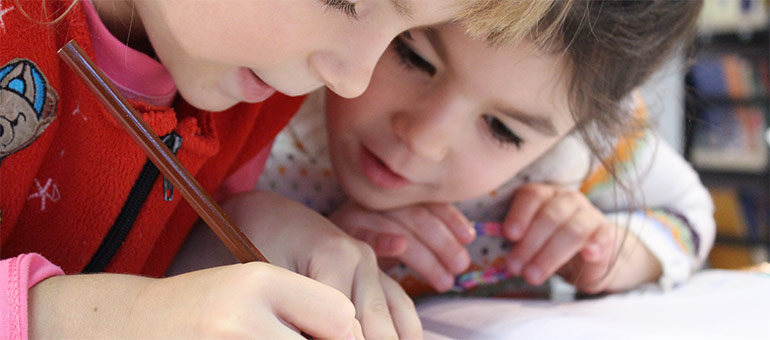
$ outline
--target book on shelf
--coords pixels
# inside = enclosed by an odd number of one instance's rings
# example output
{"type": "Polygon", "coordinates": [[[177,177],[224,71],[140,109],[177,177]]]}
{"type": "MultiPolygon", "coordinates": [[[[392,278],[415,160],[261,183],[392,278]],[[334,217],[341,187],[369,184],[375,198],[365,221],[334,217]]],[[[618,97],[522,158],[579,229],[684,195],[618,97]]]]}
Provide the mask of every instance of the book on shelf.
{"type": "Polygon", "coordinates": [[[766,29],[770,14],[768,8],[768,4],[766,0],[705,0],[698,22],[699,30],[703,34],[744,33],[766,29]]]}
{"type": "Polygon", "coordinates": [[[767,56],[745,55],[734,53],[722,54],[702,56],[691,69],[693,91],[703,105],[695,122],[692,147],[690,153],[690,160],[696,167],[704,170],[762,172],[768,168],[768,150],[765,140],[765,133],[767,126],[767,115],[770,85],[767,56]]]}
{"type": "Polygon", "coordinates": [[[696,168],[705,170],[728,171],[765,172],[768,162],[768,152],[764,136],[767,127],[765,110],[758,107],[732,106],[712,106],[704,109],[700,114],[700,121],[696,122],[692,147],[690,153],[690,160],[696,168]]]}
{"type": "Polygon", "coordinates": [[[746,246],[755,242],[758,246],[762,244],[767,227],[762,221],[767,219],[762,207],[763,203],[758,193],[739,188],[708,188],[714,202],[715,208],[714,216],[717,228],[717,241],[709,256],[709,264],[715,268],[738,268],[752,264],[757,256],[757,250],[746,246]],[[746,240],[745,245],[720,243],[720,238],[728,238],[734,240],[746,240]]]}
{"type": "Polygon", "coordinates": [[[699,96],[705,97],[704,101],[708,102],[709,98],[739,99],[766,98],[770,87],[770,79],[768,79],[768,61],[766,56],[751,56],[732,53],[726,53],[718,55],[702,56],[693,66],[691,71],[693,82],[693,88],[699,96]]]}
{"type": "Polygon", "coordinates": [[[715,206],[715,211],[714,216],[718,235],[735,239],[744,239],[750,241],[760,241],[765,232],[766,227],[762,222],[763,213],[761,200],[758,193],[749,190],[744,188],[724,187],[717,188],[708,188],[715,206]]]}

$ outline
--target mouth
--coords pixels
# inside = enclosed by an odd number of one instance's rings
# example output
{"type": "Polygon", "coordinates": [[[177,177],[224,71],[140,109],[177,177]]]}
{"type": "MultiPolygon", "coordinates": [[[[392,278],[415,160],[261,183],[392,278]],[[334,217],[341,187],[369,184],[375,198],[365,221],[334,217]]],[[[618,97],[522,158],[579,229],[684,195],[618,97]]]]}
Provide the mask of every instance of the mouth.
{"type": "Polygon", "coordinates": [[[250,103],[256,103],[264,101],[276,92],[276,90],[261,79],[254,71],[249,68],[243,67],[239,69],[239,78],[241,90],[241,94],[243,101],[250,103]]]}
{"type": "Polygon", "coordinates": [[[360,162],[364,173],[371,183],[383,189],[393,190],[403,187],[412,183],[412,182],[395,172],[389,167],[379,158],[368,149],[362,145],[360,155],[360,162]]]}

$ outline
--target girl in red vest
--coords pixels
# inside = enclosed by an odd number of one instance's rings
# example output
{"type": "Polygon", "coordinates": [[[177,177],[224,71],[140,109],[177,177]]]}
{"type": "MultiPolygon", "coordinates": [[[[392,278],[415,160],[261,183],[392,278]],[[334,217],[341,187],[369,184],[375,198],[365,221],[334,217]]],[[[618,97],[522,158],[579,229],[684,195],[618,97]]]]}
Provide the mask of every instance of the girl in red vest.
{"type": "MultiPolygon", "coordinates": [[[[49,338],[78,338],[295,337],[300,330],[316,338],[361,338],[364,334],[380,337],[419,337],[421,329],[413,307],[401,289],[378,271],[372,250],[338,231],[325,219],[294,203],[265,196],[258,207],[260,231],[256,244],[276,266],[258,263],[221,267],[158,280],[188,233],[198,216],[185,201],[164,184],[164,178],[81,82],[58,58],[56,51],[71,39],[77,40],[207,191],[212,193],[257,154],[266,154],[270,141],[293,114],[302,98],[292,98],[324,85],[345,98],[363,93],[378,57],[396,34],[413,27],[432,24],[461,16],[476,33],[499,34],[535,23],[550,4],[498,1],[475,7],[475,1],[356,0],[228,1],[0,0],[0,255],[0,336],[4,339],[49,338]]],[[[233,205],[223,199],[225,210],[233,205]]]]}

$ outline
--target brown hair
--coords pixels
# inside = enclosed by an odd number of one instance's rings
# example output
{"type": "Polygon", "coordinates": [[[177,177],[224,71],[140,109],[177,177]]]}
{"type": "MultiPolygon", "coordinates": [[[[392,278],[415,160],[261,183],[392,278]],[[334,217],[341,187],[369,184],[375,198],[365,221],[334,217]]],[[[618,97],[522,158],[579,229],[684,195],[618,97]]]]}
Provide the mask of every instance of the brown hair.
{"type": "Polygon", "coordinates": [[[630,108],[621,105],[633,89],[639,86],[670,56],[681,46],[688,46],[695,33],[695,23],[703,2],[699,0],[458,0],[464,11],[456,20],[463,25],[471,36],[484,38],[492,45],[515,45],[523,39],[533,42],[538,49],[551,53],[565,53],[572,76],[569,81],[570,108],[580,131],[596,156],[607,156],[607,138],[599,139],[588,134],[590,125],[595,131],[609,132],[616,137],[638,131],[643,125],[633,119],[630,108]]]}
{"type": "Polygon", "coordinates": [[[607,137],[600,140],[589,134],[588,125],[597,131],[608,132],[617,137],[638,130],[641,126],[630,114],[631,107],[623,107],[622,103],[634,88],[639,86],[669,57],[681,46],[688,46],[694,36],[696,20],[703,2],[696,0],[461,0],[466,9],[463,14],[457,19],[471,36],[484,38],[492,45],[515,45],[522,39],[530,40],[541,50],[551,53],[562,53],[566,54],[571,76],[569,80],[570,108],[578,128],[597,156],[606,156],[607,137]]]}
{"type": "MultiPolygon", "coordinates": [[[[594,153],[604,160],[613,145],[605,145],[608,138],[594,135],[591,131],[609,132],[615,136],[634,134],[645,125],[630,114],[631,107],[622,107],[622,101],[627,98],[631,91],[645,82],[660,65],[681,47],[689,47],[695,31],[695,24],[703,2],[694,0],[677,0],[611,1],[577,1],[569,5],[570,9],[563,19],[559,10],[553,10],[544,17],[544,22],[563,20],[560,36],[555,36],[556,42],[551,46],[557,46],[568,55],[572,73],[569,85],[571,111],[579,129],[594,153]]],[[[611,169],[613,164],[604,164],[611,169]]]]}

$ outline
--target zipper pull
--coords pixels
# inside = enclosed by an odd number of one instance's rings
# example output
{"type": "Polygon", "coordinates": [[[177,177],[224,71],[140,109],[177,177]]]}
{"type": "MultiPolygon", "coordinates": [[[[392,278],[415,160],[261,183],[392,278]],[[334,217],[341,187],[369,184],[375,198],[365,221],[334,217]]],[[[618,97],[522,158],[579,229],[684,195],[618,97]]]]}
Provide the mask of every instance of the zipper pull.
{"type": "MultiPolygon", "coordinates": [[[[168,134],[161,139],[176,157],[178,151],[181,147],[182,141],[182,137],[178,135],[174,130],[168,134]]],[[[173,184],[163,175],[163,183],[164,201],[172,201],[174,192],[173,184]]]]}

